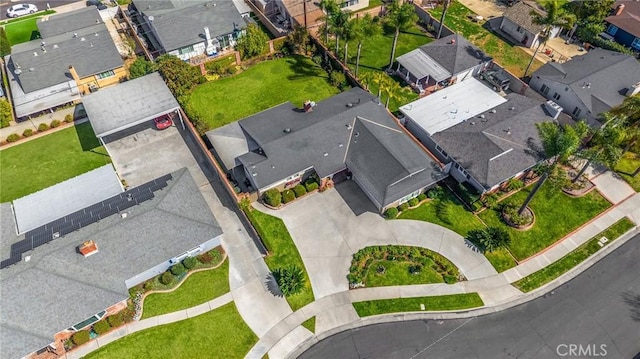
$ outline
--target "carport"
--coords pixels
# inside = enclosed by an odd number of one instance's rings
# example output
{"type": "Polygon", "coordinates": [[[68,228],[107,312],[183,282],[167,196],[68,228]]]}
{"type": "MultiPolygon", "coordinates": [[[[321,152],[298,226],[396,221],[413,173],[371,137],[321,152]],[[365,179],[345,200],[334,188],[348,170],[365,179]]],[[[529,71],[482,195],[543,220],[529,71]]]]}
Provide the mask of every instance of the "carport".
{"type": "Polygon", "coordinates": [[[179,109],[179,105],[162,79],[159,73],[155,72],[148,75],[119,84],[115,86],[100,90],[84,97],[83,102],[86,113],[98,139],[104,145],[106,136],[112,135],[166,114],[176,113],[184,130],[184,122],[179,109]]]}

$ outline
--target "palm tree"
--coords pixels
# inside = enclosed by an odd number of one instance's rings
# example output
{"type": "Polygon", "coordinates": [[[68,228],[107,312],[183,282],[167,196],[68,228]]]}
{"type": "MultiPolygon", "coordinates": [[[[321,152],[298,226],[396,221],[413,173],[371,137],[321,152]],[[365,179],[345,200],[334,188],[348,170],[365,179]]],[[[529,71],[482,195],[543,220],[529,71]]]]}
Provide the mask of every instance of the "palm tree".
{"type": "Polygon", "coordinates": [[[623,153],[621,146],[626,134],[625,128],[617,123],[617,119],[607,112],[602,114],[605,123],[602,127],[593,131],[587,148],[578,152],[577,156],[587,160],[577,175],[573,178],[572,182],[576,182],[583,175],[587,168],[592,163],[596,163],[605,165],[610,168],[614,168],[621,158],[623,153]]]}
{"type": "Polygon", "coordinates": [[[446,15],[447,11],[452,0],[444,0],[442,1],[443,5],[443,11],[440,20],[440,24],[436,38],[436,39],[440,39],[442,31],[443,25],[444,27],[444,22],[446,15]]]}
{"type": "Polygon", "coordinates": [[[321,0],[320,5],[322,9],[325,14],[324,19],[324,23],[325,43],[328,47],[329,39],[329,33],[331,29],[331,24],[333,15],[340,11],[340,8],[336,1],[337,0],[321,0]]]}
{"type": "Polygon", "coordinates": [[[357,18],[348,18],[341,30],[341,34],[344,41],[344,59],[343,63],[345,67],[347,67],[348,55],[348,43],[356,36],[357,28],[356,23],[357,25],[357,18]]]}
{"type": "Polygon", "coordinates": [[[390,99],[394,99],[399,100],[401,99],[401,95],[405,90],[398,82],[391,78],[387,76],[385,79],[384,86],[381,86],[382,90],[384,91],[387,96],[385,106],[388,110],[390,99]]]}
{"type": "Polygon", "coordinates": [[[541,46],[547,42],[554,27],[560,27],[564,29],[571,29],[576,20],[576,16],[574,14],[566,12],[564,5],[567,0],[539,0],[539,2],[545,10],[547,14],[541,14],[532,10],[531,14],[533,23],[544,27],[538,36],[538,44],[530,61],[524,73],[523,77],[527,77],[526,76],[541,46]]]}
{"type": "Polygon", "coordinates": [[[362,17],[356,18],[356,20],[354,28],[353,39],[358,42],[356,62],[355,73],[356,78],[359,72],[359,64],[362,45],[365,39],[373,37],[381,33],[381,28],[379,24],[373,21],[373,19],[370,14],[366,14],[362,17]]]}
{"type": "Polygon", "coordinates": [[[544,152],[545,157],[551,160],[549,165],[545,168],[544,172],[534,188],[527,197],[525,201],[518,211],[518,215],[522,215],[524,211],[540,188],[548,178],[550,174],[554,173],[555,167],[560,163],[565,163],[579,148],[583,138],[585,138],[588,132],[588,126],[585,122],[581,121],[573,126],[562,126],[553,122],[544,122],[536,125],[544,152]]]}
{"type": "Polygon", "coordinates": [[[393,27],[395,30],[390,59],[389,68],[393,65],[397,43],[400,31],[406,29],[418,20],[413,4],[409,3],[400,4],[399,0],[395,0],[388,6],[388,12],[385,18],[385,20],[389,26],[393,27]]]}
{"type": "Polygon", "coordinates": [[[340,37],[343,33],[347,23],[349,22],[351,12],[348,10],[343,11],[339,11],[332,16],[332,21],[333,31],[336,39],[336,43],[335,54],[338,59],[339,57],[339,45],[340,37]]]}

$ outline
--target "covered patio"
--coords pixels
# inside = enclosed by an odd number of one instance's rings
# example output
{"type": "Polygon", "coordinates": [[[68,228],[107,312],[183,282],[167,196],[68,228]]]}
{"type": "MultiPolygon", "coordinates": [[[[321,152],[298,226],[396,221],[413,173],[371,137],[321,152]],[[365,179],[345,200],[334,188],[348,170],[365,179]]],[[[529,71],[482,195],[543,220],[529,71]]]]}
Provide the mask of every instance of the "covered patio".
{"type": "Polygon", "coordinates": [[[452,74],[426,54],[421,49],[416,49],[397,58],[398,65],[395,72],[408,83],[414,90],[422,95],[428,93],[435,91],[445,86],[444,82],[451,78],[452,74]]]}

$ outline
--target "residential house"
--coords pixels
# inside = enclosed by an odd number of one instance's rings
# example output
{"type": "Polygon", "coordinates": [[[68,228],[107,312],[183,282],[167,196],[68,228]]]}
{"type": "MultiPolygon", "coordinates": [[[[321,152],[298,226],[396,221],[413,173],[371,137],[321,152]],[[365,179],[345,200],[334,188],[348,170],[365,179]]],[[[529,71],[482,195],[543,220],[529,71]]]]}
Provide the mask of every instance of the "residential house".
{"type": "Polygon", "coordinates": [[[598,115],[623,102],[626,96],[637,94],[640,90],[640,63],[632,56],[602,49],[594,49],[583,55],[574,56],[571,60],[564,63],[550,62],[544,65],[532,74],[529,86],[540,93],[546,98],[552,100],[564,108],[565,112],[575,119],[586,119],[591,125],[598,126],[598,115]]]}
{"type": "MultiPolygon", "coordinates": [[[[276,0],[268,2],[265,7],[267,14],[271,11],[276,11],[279,13],[278,18],[284,25],[288,25],[292,28],[297,25],[302,27],[315,28],[324,23],[323,18],[325,15],[318,2],[314,1],[286,0],[276,0]]],[[[356,11],[365,8],[369,6],[369,0],[338,0],[337,3],[344,10],[356,11]]]]}
{"type": "Polygon", "coordinates": [[[239,182],[245,181],[260,194],[271,188],[283,189],[292,187],[304,181],[314,173],[321,178],[345,177],[350,175],[381,212],[415,197],[444,177],[438,165],[429,154],[410,138],[373,95],[359,88],[355,88],[318,103],[307,103],[303,111],[288,102],[212,131],[206,134],[213,147],[214,155],[233,178],[239,182]]]}
{"type": "Polygon", "coordinates": [[[488,67],[492,59],[477,47],[458,34],[454,34],[442,38],[420,47],[397,58],[398,65],[395,72],[411,85],[417,92],[433,91],[437,89],[475,76],[488,67]]]}
{"type": "MultiPolygon", "coordinates": [[[[505,11],[499,28],[507,34],[512,37],[520,44],[528,48],[533,48],[538,46],[540,42],[539,37],[544,27],[533,23],[533,18],[531,14],[533,11],[544,15],[545,11],[533,3],[521,1],[516,3],[505,11]]],[[[549,38],[553,38],[559,36],[561,27],[552,27],[549,38]]]]}
{"type": "Polygon", "coordinates": [[[612,15],[605,18],[606,28],[606,32],[602,36],[640,52],[640,2],[629,0],[620,0],[615,2],[613,6],[612,15]]]}
{"type": "MultiPolygon", "coordinates": [[[[121,192],[94,204],[87,201],[103,190],[103,185],[115,181],[115,187],[119,187],[119,180],[111,168],[112,175],[105,180],[104,170],[98,171],[103,180],[94,181],[95,174],[86,174],[57,186],[45,196],[39,196],[31,201],[31,207],[42,206],[65,216],[16,236],[14,217],[10,203],[0,204],[1,235],[0,252],[2,263],[0,271],[0,343],[3,358],[16,358],[65,353],[63,341],[77,331],[82,330],[99,320],[123,309],[129,296],[128,289],[160,273],[184,258],[202,253],[220,244],[222,232],[189,172],[183,169],[127,191],[121,192]],[[64,211],[78,202],[84,203],[85,208],[71,212],[64,211]],[[56,201],[64,191],[68,192],[66,204],[56,201]],[[82,187],[83,191],[73,191],[76,186],[82,187]]],[[[28,210],[19,215],[30,216],[28,210]]]]}
{"type": "Polygon", "coordinates": [[[405,116],[405,126],[442,162],[446,164],[445,171],[462,184],[468,184],[480,193],[490,192],[495,190],[510,179],[519,177],[542,160],[536,124],[556,119],[562,110],[552,102],[544,103],[512,92],[503,97],[475,78],[454,85],[404,106],[399,109],[405,116]]]}
{"type": "Polygon", "coordinates": [[[38,20],[37,24],[42,38],[13,46],[12,54],[5,57],[10,88],[16,113],[16,117],[20,118],[69,103],[79,102],[81,95],[104,87],[118,83],[128,75],[123,61],[96,7],[89,7],[63,14],[47,16],[38,20]]]}
{"type": "Polygon", "coordinates": [[[235,46],[236,41],[244,32],[247,22],[251,22],[248,6],[239,0],[229,1],[197,0],[184,1],[180,0],[134,0],[129,8],[131,18],[138,27],[139,32],[147,42],[147,46],[152,56],[156,57],[165,54],[174,55],[186,61],[195,57],[215,56],[225,49],[235,46]]]}

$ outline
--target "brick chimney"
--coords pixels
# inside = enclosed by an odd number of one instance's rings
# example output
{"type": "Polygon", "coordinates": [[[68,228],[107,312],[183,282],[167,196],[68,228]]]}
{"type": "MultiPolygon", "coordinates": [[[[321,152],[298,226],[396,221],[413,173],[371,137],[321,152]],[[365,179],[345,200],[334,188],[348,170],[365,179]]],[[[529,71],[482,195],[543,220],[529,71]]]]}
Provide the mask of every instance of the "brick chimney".
{"type": "Polygon", "coordinates": [[[96,243],[92,240],[90,240],[83,242],[78,248],[79,252],[85,257],[87,257],[94,254],[98,252],[98,248],[96,243]]]}
{"type": "Polygon", "coordinates": [[[615,16],[617,16],[621,15],[624,10],[625,6],[624,4],[618,4],[615,11],[615,16]]]}

